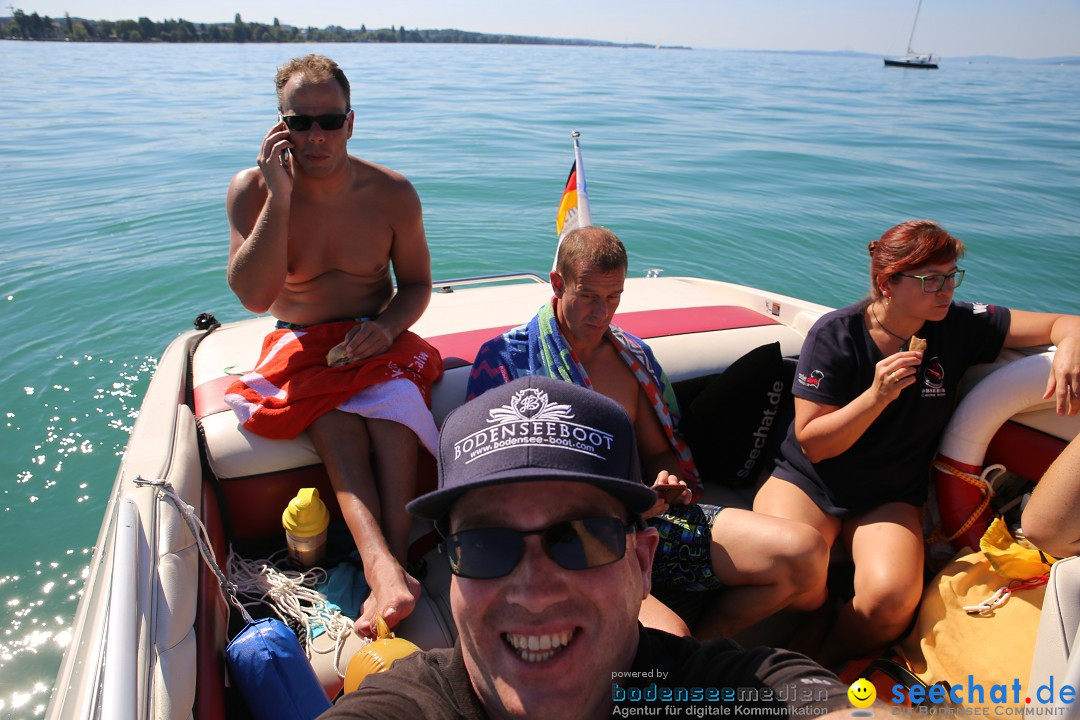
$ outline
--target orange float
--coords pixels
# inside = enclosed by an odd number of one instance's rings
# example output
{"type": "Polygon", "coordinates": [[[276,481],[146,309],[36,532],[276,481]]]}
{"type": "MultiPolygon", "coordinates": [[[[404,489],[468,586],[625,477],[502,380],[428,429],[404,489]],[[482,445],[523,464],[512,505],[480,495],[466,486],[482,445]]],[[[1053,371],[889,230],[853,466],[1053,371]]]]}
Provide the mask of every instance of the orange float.
{"type": "Polygon", "coordinates": [[[395,637],[381,615],[376,615],[377,638],[354,653],[347,666],[344,682],[344,693],[355,691],[368,675],[385,671],[398,660],[420,651],[419,647],[407,640],[395,637]]]}

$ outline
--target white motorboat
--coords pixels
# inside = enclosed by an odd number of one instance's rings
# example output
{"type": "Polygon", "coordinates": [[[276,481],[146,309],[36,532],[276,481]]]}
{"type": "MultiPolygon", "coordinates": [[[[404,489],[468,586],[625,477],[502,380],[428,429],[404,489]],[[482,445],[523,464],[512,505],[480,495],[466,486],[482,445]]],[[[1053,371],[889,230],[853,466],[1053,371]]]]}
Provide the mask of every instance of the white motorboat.
{"type": "MultiPolygon", "coordinates": [[[[249,369],[256,363],[262,337],[273,327],[273,318],[261,317],[181,334],[166,349],[149,386],[113,488],[46,718],[65,718],[219,718],[236,716],[236,691],[227,684],[223,652],[229,638],[227,607],[216,579],[201,560],[196,540],[180,515],[150,481],[166,481],[195,511],[207,528],[218,559],[225,559],[228,545],[284,544],[280,513],[300,487],[316,487],[339,518],[325,473],[309,439],[269,440],[246,433],[221,398],[237,372],[249,369]]],[[[777,342],[784,357],[796,356],[811,325],[829,308],[780,294],[717,281],[687,277],[629,278],[616,323],[648,341],[678,389],[688,393],[694,381],[723,371],[751,349],[777,342]]],[[[429,308],[413,329],[440,350],[447,370],[432,392],[436,423],[463,401],[470,366],[480,343],[527,320],[550,295],[550,286],[536,275],[437,282],[429,308]]],[[[1002,462],[1035,479],[1080,427],[1080,418],[1061,418],[1036,398],[1007,406],[992,392],[988,404],[1003,407],[1003,429],[980,427],[988,461],[1002,462]]],[[[413,614],[398,627],[399,634],[426,648],[452,644],[455,635],[448,602],[449,572],[444,561],[422,540],[413,546],[417,554],[429,553],[422,597],[413,614]]],[[[333,695],[342,682],[325,652],[313,662],[327,693],[333,695]]],[[[970,381],[1030,359],[1028,354],[1006,351],[995,365],[980,367],[970,381]]],[[[746,491],[712,485],[707,496],[726,503],[747,502],[746,491]]],[[[419,491],[435,486],[434,460],[421,450],[419,491]]],[[[954,460],[978,466],[984,458],[961,457],[954,460]]],[[[428,528],[417,523],[416,538],[428,537],[428,528]]]]}

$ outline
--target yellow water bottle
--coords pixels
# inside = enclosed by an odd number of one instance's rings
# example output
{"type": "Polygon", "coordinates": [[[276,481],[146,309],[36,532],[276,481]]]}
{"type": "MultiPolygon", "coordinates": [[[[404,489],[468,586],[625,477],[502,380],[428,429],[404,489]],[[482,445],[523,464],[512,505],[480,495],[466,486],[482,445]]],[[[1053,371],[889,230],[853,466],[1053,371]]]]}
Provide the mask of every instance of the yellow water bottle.
{"type": "Polygon", "coordinates": [[[327,527],[329,523],[329,513],[316,488],[303,488],[290,501],[282,516],[282,523],[286,533],[289,555],[293,563],[302,567],[312,567],[322,560],[326,551],[327,527]]]}

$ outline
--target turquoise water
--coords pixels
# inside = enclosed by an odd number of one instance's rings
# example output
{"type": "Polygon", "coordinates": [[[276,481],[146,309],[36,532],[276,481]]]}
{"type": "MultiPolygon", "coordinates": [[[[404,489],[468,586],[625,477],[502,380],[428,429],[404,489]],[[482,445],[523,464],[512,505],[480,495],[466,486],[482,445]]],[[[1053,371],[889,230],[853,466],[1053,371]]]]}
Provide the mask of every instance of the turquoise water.
{"type": "Polygon", "coordinates": [[[595,222],[614,228],[630,248],[632,276],[651,268],[746,283],[836,306],[857,298],[867,285],[865,245],[896,221],[933,217],[968,242],[967,276],[958,296],[1030,309],[1080,311],[1080,66],[945,64],[937,73],[884,69],[880,60],[751,53],[506,46],[219,46],[89,45],[0,42],[0,218],[0,317],[6,330],[0,388],[0,717],[42,716],[122,449],[159,352],[203,310],[229,321],[248,316],[224,284],[227,241],[223,194],[233,172],[253,163],[262,137],[276,118],[272,79],[276,65],[295,54],[317,50],[335,56],[351,77],[358,124],[351,151],[408,175],[422,197],[436,278],[514,271],[547,271],[554,245],[554,212],[573,156],[569,130],[580,129],[595,222]]]}

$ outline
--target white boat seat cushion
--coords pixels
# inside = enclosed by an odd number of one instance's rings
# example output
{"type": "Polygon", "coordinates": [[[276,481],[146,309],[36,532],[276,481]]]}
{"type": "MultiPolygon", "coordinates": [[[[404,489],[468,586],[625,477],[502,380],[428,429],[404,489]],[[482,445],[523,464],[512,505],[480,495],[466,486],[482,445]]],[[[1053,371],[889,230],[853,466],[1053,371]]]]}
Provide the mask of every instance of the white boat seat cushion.
{"type": "Polygon", "coordinates": [[[1060,686],[1071,655],[1076,649],[1072,646],[1080,626],[1080,558],[1070,557],[1059,561],[1052,566],[1049,580],[1043,602],[1029,681],[1026,687],[1030,689],[1048,684],[1052,678],[1056,678],[1056,686],[1060,686]]]}
{"type": "MultiPolygon", "coordinates": [[[[215,474],[222,479],[254,476],[322,464],[305,432],[293,440],[273,440],[259,437],[242,428],[233,412],[221,400],[225,390],[237,375],[255,366],[264,335],[273,329],[273,318],[265,317],[253,322],[226,324],[208,335],[199,346],[193,362],[196,414],[205,435],[209,463],[215,474]]],[[[803,336],[768,316],[735,305],[632,312],[616,316],[616,322],[646,339],[673,382],[718,372],[750,349],[779,340],[783,354],[797,354],[803,336]]],[[[448,368],[444,377],[432,390],[433,412],[437,425],[451,409],[463,403],[470,365],[480,344],[505,328],[472,329],[453,334],[426,337],[445,357],[448,368]]]]}

